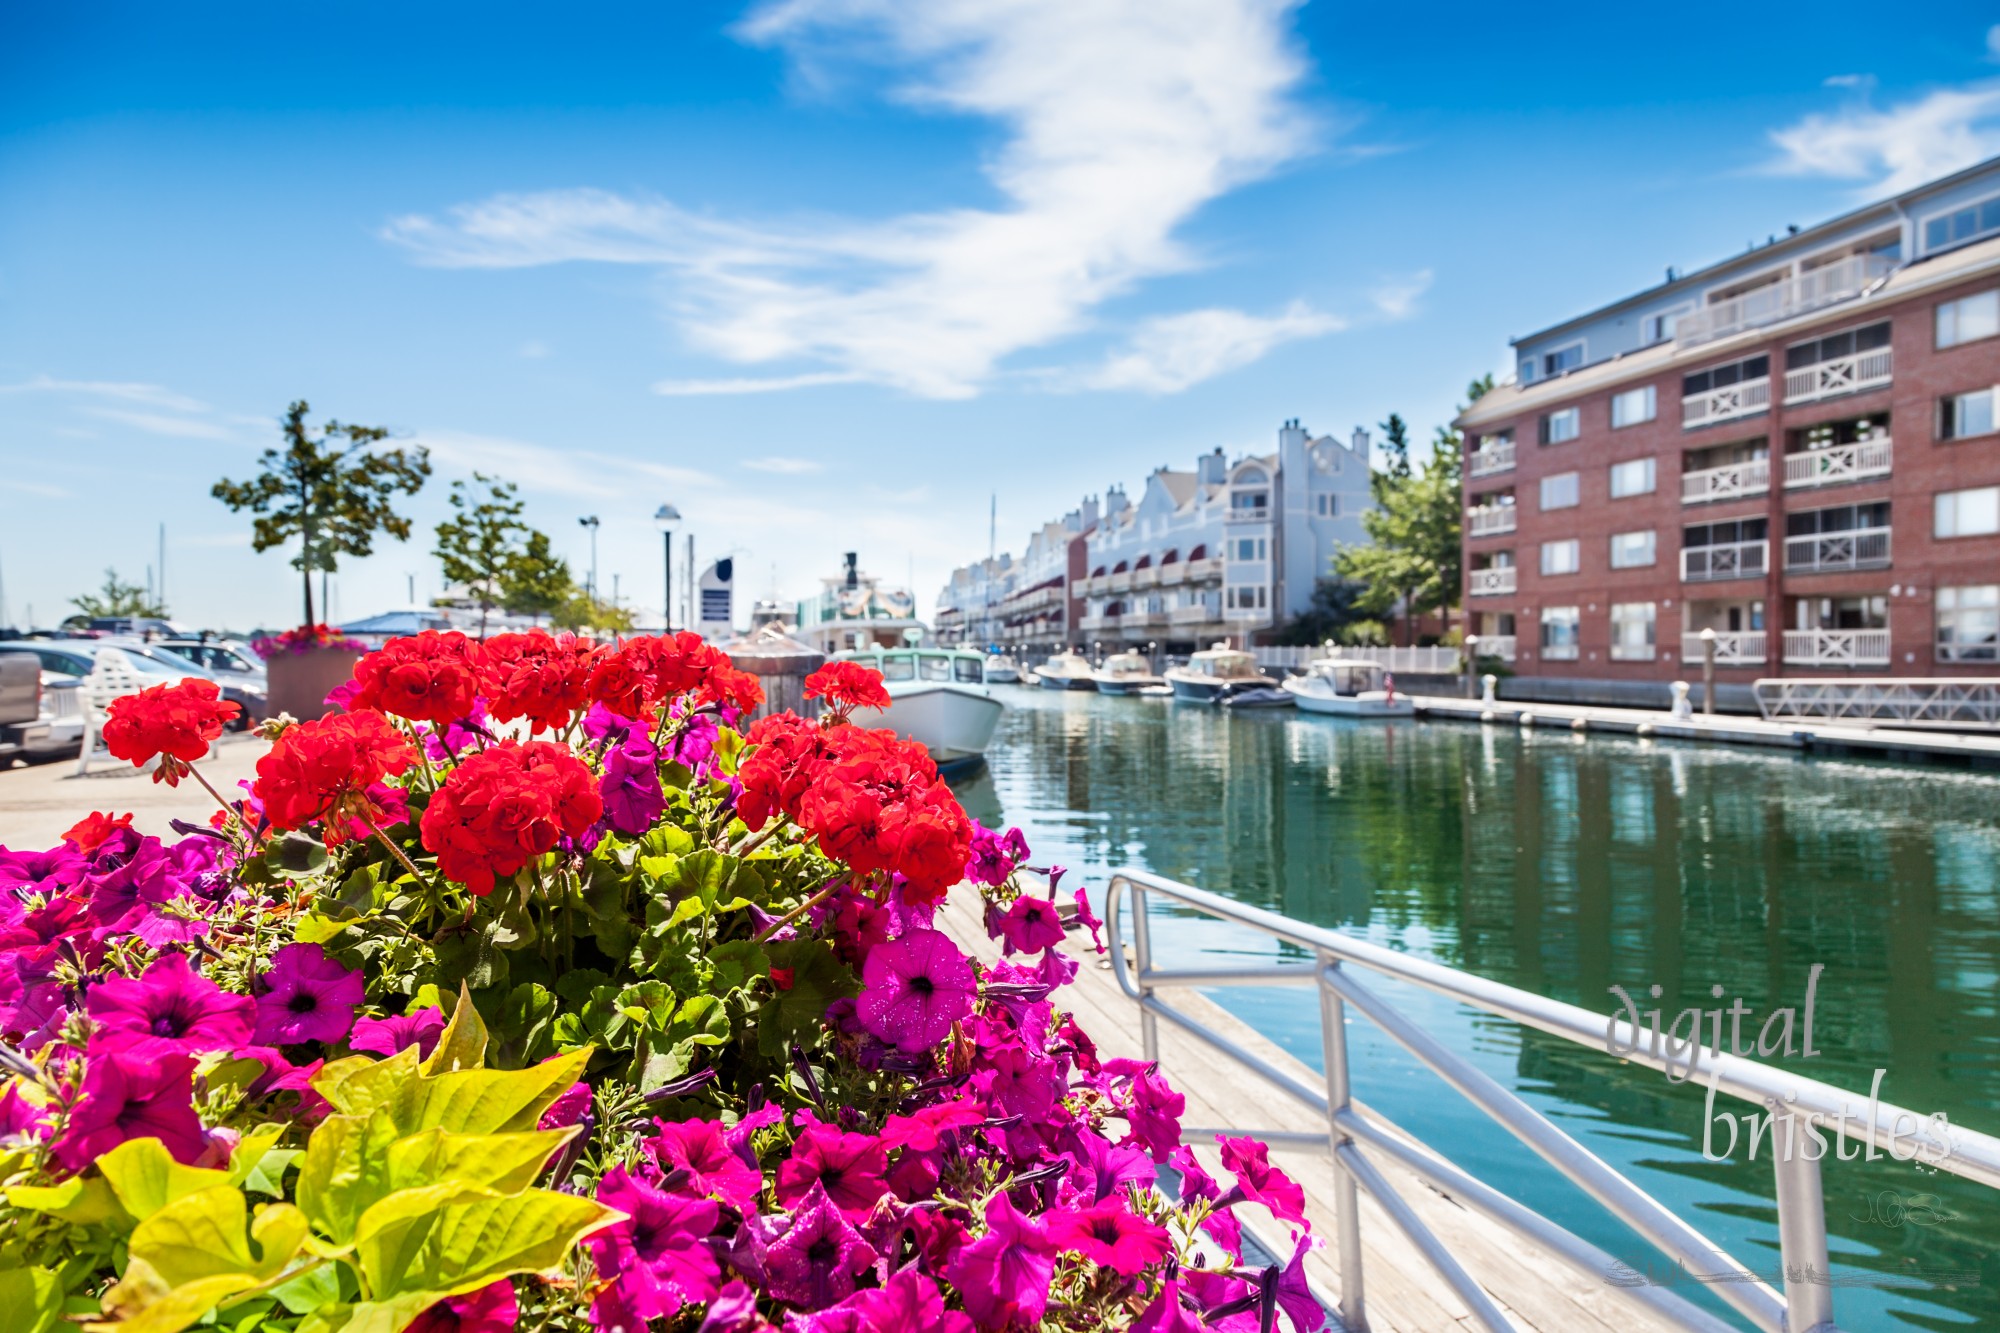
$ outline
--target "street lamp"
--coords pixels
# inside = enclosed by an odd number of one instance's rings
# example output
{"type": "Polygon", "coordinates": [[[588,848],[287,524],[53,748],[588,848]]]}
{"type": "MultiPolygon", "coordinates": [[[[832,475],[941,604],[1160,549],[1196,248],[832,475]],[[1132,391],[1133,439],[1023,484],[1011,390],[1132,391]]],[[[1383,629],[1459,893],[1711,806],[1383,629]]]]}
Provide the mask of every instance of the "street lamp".
{"type": "Polygon", "coordinates": [[[663,535],[664,545],[664,575],[665,627],[668,634],[673,633],[672,620],[673,585],[671,569],[672,561],[672,526],[682,520],[679,511],[670,504],[662,504],[654,516],[655,523],[663,535]]]}
{"type": "Polygon", "coordinates": [[[587,588],[589,598],[594,603],[596,599],[596,580],[598,575],[597,562],[597,539],[600,519],[594,515],[578,518],[579,525],[590,530],[591,555],[590,572],[587,588]]]}

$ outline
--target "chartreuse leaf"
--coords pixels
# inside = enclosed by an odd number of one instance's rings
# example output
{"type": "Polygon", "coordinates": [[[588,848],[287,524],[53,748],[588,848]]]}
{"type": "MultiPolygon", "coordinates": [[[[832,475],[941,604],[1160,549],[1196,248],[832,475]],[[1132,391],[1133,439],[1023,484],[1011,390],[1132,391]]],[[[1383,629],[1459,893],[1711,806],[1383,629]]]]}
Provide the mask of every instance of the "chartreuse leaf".
{"type": "Polygon", "coordinates": [[[388,1108],[378,1108],[369,1116],[331,1115],[315,1129],[302,1156],[296,1189],[298,1204],[319,1233],[340,1246],[350,1243],[358,1216],[371,1203],[391,1191],[386,1176],[388,1153],[399,1134],[388,1108]]]}
{"type": "Polygon", "coordinates": [[[285,1125],[267,1123],[258,1126],[243,1136],[231,1154],[227,1183],[241,1187],[245,1185],[285,1133],[285,1125]]]}
{"type": "Polygon", "coordinates": [[[388,1178],[396,1189],[406,1189],[437,1181],[454,1181],[481,1186],[503,1194],[516,1193],[531,1186],[551,1158],[582,1129],[579,1125],[556,1130],[497,1134],[457,1134],[434,1128],[400,1139],[389,1148],[388,1178]]]}
{"type": "Polygon", "coordinates": [[[545,1271],[557,1267],[580,1237],[623,1216],[590,1200],[552,1191],[532,1190],[518,1194],[424,1208],[416,1190],[371,1209],[365,1236],[357,1240],[356,1255],[366,1294],[376,1302],[408,1293],[459,1294],[516,1273],[545,1271]]]}
{"type": "Polygon", "coordinates": [[[306,1215],[290,1204],[266,1205],[251,1219],[242,1192],[224,1185],[195,1191],[165,1203],[137,1225],[129,1242],[129,1259],[124,1277],[105,1296],[103,1310],[119,1322],[92,1326],[121,1333],[175,1333],[197,1322],[224,1300],[277,1278],[299,1253],[309,1231],[306,1215]]]}
{"type": "Polygon", "coordinates": [[[63,1310],[64,1293],[57,1274],[36,1268],[11,1268],[0,1270],[0,1311],[4,1311],[9,1329],[14,1333],[49,1333],[59,1327],[63,1310]]]}
{"type": "Polygon", "coordinates": [[[413,1292],[386,1301],[322,1307],[307,1317],[299,1326],[298,1333],[400,1333],[425,1310],[446,1297],[442,1292],[413,1292]]]}
{"type": "Polygon", "coordinates": [[[142,1221],[173,1200],[208,1188],[233,1185],[229,1172],[185,1166],[174,1159],[158,1138],[131,1139],[99,1157],[98,1168],[126,1211],[135,1221],[142,1221]]]}
{"type": "Polygon", "coordinates": [[[483,1066],[489,1031],[470,999],[469,989],[462,979],[458,998],[449,1022],[430,1056],[422,1062],[421,1072],[428,1077],[455,1071],[479,1068],[483,1066]]]}
{"type": "Polygon", "coordinates": [[[397,1124],[406,1132],[436,1127],[458,1133],[524,1132],[534,1128],[542,1113],[580,1077],[593,1052],[586,1047],[517,1071],[468,1070],[416,1081],[406,1115],[397,1107],[397,1124]]]}
{"type": "Polygon", "coordinates": [[[389,1109],[394,1113],[407,1106],[413,1088],[418,1079],[418,1053],[414,1044],[381,1061],[359,1055],[328,1062],[311,1080],[311,1086],[341,1114],[366,1116],[378,1107],[389,1109]]]}
{"type": "Polygon", "coordinates": [[[176,1333],[204,1319],[219,1303],[258,1284],[247,1274],[220,1274],[175,1288],[166,1283],[144,1259],[130,1257],[124,1276],[103,1296],[102,1311],[114,1321],[85,1324],[86,1333],[176,1333]]]}
{"type": "Polygon", "coordinates": [[[124,1210],[108,1183],[99,1178],[72,1177],[54,1186],[13,1186],[6,1189],[7,1202],[15,1207],[48,1214],[77,1225],[108,1224],[127,1231],[135,1222],[124,1210]]]}

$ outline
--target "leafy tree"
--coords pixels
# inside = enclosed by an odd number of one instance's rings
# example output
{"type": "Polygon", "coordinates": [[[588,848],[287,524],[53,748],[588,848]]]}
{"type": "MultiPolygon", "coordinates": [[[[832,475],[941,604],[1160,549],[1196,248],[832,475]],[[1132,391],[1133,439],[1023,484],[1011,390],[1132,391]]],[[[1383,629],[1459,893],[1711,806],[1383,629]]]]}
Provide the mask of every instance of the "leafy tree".
{"type": "Polygon", "coordinates": [[[165,615],[164,605],[150,598],[144,588],[123,582],[113,568],[106,568],[104,583],[98,592],[77,597],[71,600],[83,618],[161,617],[165,615]]]}
{"type": "Polygon", "coordinates": [[[1409,454],[1408,426],[1400,416],[1392,412],[1386,421],[1379,424],[1384,436],[1382,449],[1387,465],[1374,476],[1379,498],[1379,486],[1407,480],[1411,476],[1412,470],[1409,454]]]}
{"type": "Polygon", "coordinates": [[[378,451],[373,447],[388,436],[388,430],[329,421],[315,432],[305,424],[310,405],[302,399],[291,403],[280,426],[286,447],[266,450],[260,460],[261,473],[247,482],[218,481],[211,494],[234,511],[256,513],[253,547],[259,553],[298,537],[301,551],[290,563],[302,572],[304,623],[315,623],[311,575],[316,571],[336,571],[338,556],[368,557],[378,531],[407,541],[411,522],[393,510],[395,494],[415,495],[431,472],[427,449],[378,451]]]}
{"type": "Polygon", "coordinates": [[[634,619],[631,610],[616,604],[592,598],[584,590],[572,588],[570,595],[553,613],[551,623],[557,628],[580,632],[620,634],[628,633],[633,629],[634,619]]]}
{"type": "Polygon", "coordinates": [[[1280,630],[1276,640],[1280,645],[1313,646],[1338,638],[1345,627],[1361,617],[1355,605],[1366,589],[1360,584],[1340,579],[1321,579],[1316,581],[1308,609],[1286,623],[1280,630]]]}
{"type": "Polygon", "coordinates": [[[553,555],[549,535],[530,529],[524,542],[504,571],[501,580],[502,606],[512,613],[530,615],[537,624],[542,616],[554,614],[569,601],[576,589],[567,563],[553,555]]]}
{"type": "Polygon", "coordinates": [[[461,479],[453,483],[450,502],[456,514],[436,526],[437,554],[446,579],[478,594],[480,610],[479,636],[484,638],[489,610],[502,604],[504,584],[516,566],[533,530],[521,519],[526,507],[513,484],[475,471],[472,485],[461,479]],[[483,498],[475,493],[474,485],[486,488],[483,498]]]}

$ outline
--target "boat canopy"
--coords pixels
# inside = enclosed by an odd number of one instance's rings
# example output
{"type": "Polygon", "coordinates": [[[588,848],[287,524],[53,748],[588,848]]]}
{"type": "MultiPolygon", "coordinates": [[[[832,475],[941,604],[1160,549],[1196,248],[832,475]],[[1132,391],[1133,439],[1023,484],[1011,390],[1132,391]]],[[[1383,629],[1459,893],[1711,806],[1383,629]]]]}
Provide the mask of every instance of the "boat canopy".
{"type": "Polygon", "coordinates": [[[1215,649],[1192,654],[1187,668],[1193,672],[1221,678],[1243,678],[1261,675],[1251,654],[1238,650],[1215,649]]]}
{"type": "Polygon", "coordinates": [[[876,648],[857,650],[840,654],[842,659],[859,661],[873,666],[882,673],[885,682],[950,682],[969,685],[984,684],[986,655],[972,650],[905,648],[876,648]]]}
{"type": "Polygon", "coordinates": [[[1316,660],[1308,664],[1307,671],[1310,676],[1327,678],[1336,694],[1352,696],[1363,692],[1383,689],[1386,672],[1382,665],[1371,660],[1327,658],[1316,660]]]}
{"type": "Polygon", "coordinates": [[[1144,655],[1134,652],[1113,654],[1104,661],[1103,670],[1107,673],[1117,675],[1152,675],[1151,663],[1144,655]]]}

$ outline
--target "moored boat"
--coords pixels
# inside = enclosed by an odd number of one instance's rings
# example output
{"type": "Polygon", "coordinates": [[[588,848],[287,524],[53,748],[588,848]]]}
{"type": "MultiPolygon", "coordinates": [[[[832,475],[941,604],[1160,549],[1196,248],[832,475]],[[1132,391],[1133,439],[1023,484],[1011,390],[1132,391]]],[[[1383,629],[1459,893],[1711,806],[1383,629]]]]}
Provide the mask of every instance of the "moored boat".
{"type": "Polygon", "coordinates": [[[984,755],[1005,707],[985,685],[985,656],[975,651],[929,648],[872,648],[840,654],[844,658],[861,662],[881,671],[891,703],[876,723],[922,745],[941,768],[968,765],[984,755]]]}
{"type": "Polygon", "coordinates": [[[1135,652],[1112,654],[1092,675],[1099,693],[1115,695],[1135,694],[1148,687],[1161,685],[1164,681],[1154,672],[1150,662],[1145,655],[1135,652]]]}
{"type": "Polygon", "coordinates": [[[1073,651],[1065,651],[1050,656],[1035,671],[1043,688],[1058,689],[1090,690],[1097,688],[1091,663],[1082,655],[1073,651]]]}
{"type": "Polygon", "coordinates": [[[1393,680],[1380,664],[1362,659],[1323,658],[1309,663],[1304,674],[1287,679],[1282,687],[1295,698],[1299,707],[1311,712],[1360,717],[1409,717],[1415,713],[1412,699],[1395,691],[1393,680]]]}
{"type": "Polygon", "coordinates": [[[1218,643],[1214,648],[1194,653],[1185,665],[1171,668],[1164,673],[1164,679],[1172,687],[1177,701],[1215,703],[1226,695],[1251,690],[1277,688],[1278,681],[1262,673],[1251,654],[1218,643]]]}
{"type": "Polygon", "coordinates": [[[1022,670],[1012,657],[1001,653],[992,653],[985,658],[985,681],[990,684],[1017,684],[1022,682],[1022,670]]]}

